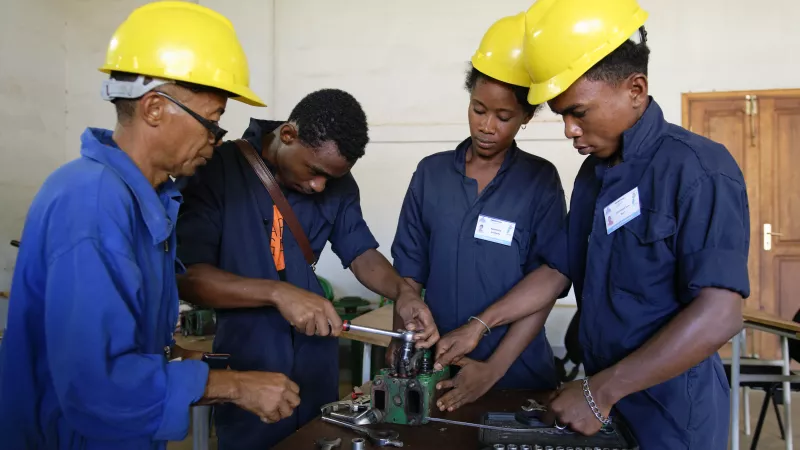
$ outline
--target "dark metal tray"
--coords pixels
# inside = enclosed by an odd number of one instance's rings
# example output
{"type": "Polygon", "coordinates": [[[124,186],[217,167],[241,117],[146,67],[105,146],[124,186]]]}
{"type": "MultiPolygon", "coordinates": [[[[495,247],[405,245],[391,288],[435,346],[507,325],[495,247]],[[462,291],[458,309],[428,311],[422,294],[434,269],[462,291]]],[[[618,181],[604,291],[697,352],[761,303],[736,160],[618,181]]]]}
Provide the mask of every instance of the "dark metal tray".
{"type": "Polygon", "coordinates": [[[510,444],[517,445],[518,449],[522,450],[521,446],[526,445],[535,450],[537,445],[544,449],[551,446],[552,449],[593,450],[597,448],[603,450],[639,450],[639,445],[626,425],[618,418],[614,418],[613,424],[610,431],[601,431],[592,436],[585,436],[569,430],[560,430],[550,427],[526,427],[518,422],[515,417],[515,413],[488,412],[481,419],[481,424],[512,428],[530,428],[530,432],[505,432],[497,430],[480,429],[479,440],[483,448],[493,450],[494,444],[501,444],[507,447],[510,444]]]}

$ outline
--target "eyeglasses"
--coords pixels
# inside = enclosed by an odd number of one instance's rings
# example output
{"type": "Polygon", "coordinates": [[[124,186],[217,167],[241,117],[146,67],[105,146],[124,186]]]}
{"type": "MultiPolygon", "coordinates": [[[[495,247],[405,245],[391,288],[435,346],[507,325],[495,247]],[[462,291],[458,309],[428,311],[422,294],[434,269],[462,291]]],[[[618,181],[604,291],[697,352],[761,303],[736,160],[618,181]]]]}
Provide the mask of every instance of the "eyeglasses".
{"type": "Polygon", "coordinates": [[[201,116],[171,96],[161,91],[153,91],[157,94],[171,101],[189,114],[209,131],[215,139],[214,143],[215,147],[223,138],[226,134],[227,130],[223,129],[213,122],[201,116]]]}

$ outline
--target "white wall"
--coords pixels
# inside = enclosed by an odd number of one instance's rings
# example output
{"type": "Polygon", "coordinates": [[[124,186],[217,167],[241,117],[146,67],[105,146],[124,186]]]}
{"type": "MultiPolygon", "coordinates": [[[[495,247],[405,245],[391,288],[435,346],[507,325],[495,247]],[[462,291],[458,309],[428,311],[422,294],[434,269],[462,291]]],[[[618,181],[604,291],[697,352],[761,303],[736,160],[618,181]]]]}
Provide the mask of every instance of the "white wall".
{"type": "MultiPolygon", "coordinates": [[[[4,0],[0,8],[0,100],[0,205],[2,211],[0,221],[0,291],[8,291],[17,250],[9,245],[9,240],[18,239],[29,205],[37,190],[48,174],[64,161],[65,105],[65,80],[63,74],[66,52],[63,44],[65,31],[61,5],[58,1],[40,0],[10,1],[4,0]]],[[[0,326],[5,324],[7,301],[0,297],[0,326]]]]}
{"type": "MultiPolygon", "coordinates": [[[[253,88],[270,106],[260,110],[231,102],[223,122],[232,137],[240,136],[250,116],[283,119],[306,93],[325,87],[345,88],[362,102],[370,122],[371,144],[353,171],[361,186],[364,214],[387,257],[404,192],[417,162],[429,153],[450,149],[467,135],[466,115],[467,95],[462,86],[467,63],[487,27],[497,19],[526,9],[531,0],[507,0],[500,2],[461,0],[378,2],[371,0],[194,0],[222,12],[234,23],[250,62],[253,88]]],[[[109,37],[119,22],[143,0],[3,0],[0,22],[0,182],[0,205],[8,209],[0,218],[0,290],[7,290],[16,251],[4,243],[19,236],[28,203],[46,175],[60,164],[79,155],[78,137],[86,126],[113,126],[113,108],[99,98],[98,87],[103,75],[97,72],[109,37]]],[[[680,123],[680,92],[798,87],[800,29],[790,22],[800,14],[800,4],[792,0],[773,0],[768,6],[746,0],[639,0],[650,13],[647,25],[652,53],[650,69],[651,91],[671,121],[680,123]]],[[[517,138],[522,148],[551,160],[558,167],[568,196],[581,159],[565,139],[558,119],[545,112],[517,138]]],[[[325,252],[317,272],[331,280],[338,295],[376,296],[363,289],[349,272],[344,271],[331,252],[325,252]]],[[[548,333],[555,342],[561,342],[565,321],[572,316],[569,298],[551,316],[548,333]]]]}

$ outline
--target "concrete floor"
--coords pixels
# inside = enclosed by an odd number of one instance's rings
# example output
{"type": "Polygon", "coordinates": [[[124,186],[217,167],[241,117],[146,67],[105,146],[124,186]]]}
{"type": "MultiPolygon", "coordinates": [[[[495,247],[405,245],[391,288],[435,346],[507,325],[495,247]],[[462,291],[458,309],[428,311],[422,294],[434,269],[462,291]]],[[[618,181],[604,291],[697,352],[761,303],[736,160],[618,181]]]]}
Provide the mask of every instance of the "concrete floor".
{"type": "MultiPolygon", "coordinates": [[[[758,450],[785,450],[785,443],[781,438],[774,410],[770,405],[759,441],[758,450]]],[[[800,392],[792,395],[793,436],[798,448],[800,448],[800,392]]],[[[750,395],[751,409],[751,432],[754,432],[764,395],[762,391],[751,391],[750,395]]],[[[185,441],[169,443],[168,450],[192,450],[191,431],[185,441]]],[[[752,436],[744,436],[744,424],[742,421],[741,430],[740,450],[749,449],[752,441],[752,436]]],[[[209,450],[217,450],[216,440],[212,437],[209,450]]],[[[350,389],[350,385],[343,383],[341,390],[346,394],[350,389]]],[[[784,407],[780,405],[781,415],[784,407]]]]}

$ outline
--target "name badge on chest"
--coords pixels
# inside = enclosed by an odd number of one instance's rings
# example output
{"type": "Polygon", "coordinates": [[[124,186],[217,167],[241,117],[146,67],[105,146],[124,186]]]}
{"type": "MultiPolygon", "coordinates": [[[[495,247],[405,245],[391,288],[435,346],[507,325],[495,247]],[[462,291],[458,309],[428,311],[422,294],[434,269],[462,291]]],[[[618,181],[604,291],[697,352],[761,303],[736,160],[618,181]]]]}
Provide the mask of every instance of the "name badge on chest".
{"type": "Polygon", "coordinates": [[[640,215],[641,214],[638,190],[638,187],[636,187],[613,202],[604,208],[604,214],[607,234],[610,234],[620,227],[624,225],[640,215]]]}
{"type": "Polygon", "coordinates": [[[515,223],[480,214],[474,235],[475,238],[510,246],[512,242],[515,228],[515,223]]]}

